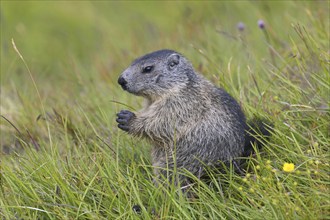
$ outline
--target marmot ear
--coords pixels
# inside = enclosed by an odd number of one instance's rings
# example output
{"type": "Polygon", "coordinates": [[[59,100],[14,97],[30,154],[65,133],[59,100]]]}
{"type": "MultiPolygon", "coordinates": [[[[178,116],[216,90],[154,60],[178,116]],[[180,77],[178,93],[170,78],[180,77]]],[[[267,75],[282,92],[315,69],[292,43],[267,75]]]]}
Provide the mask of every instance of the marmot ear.
{"type": "Polygon", "coordinates": [[[176,67],[180,62],[180,57],[179,55],[174,53],[175,54],[171,54],[168,58],[167,65],[169,70],[172,70],[176,68],[176,67]]]}

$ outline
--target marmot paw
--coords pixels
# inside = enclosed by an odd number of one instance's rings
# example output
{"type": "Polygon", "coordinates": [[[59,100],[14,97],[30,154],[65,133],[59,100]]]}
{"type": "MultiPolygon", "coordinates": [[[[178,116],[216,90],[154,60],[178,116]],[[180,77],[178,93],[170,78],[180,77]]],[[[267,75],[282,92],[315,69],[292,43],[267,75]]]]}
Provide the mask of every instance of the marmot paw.
{"type": "Polygon", "coordinates": [[[117,112],[117,117],[116,122],[117,120],[118,126],[119,128],[127,132],[129,131],[129,124],[131,120],[135,117],[135,114],[127,110],[121,110],[118,114],[117,112]]]}

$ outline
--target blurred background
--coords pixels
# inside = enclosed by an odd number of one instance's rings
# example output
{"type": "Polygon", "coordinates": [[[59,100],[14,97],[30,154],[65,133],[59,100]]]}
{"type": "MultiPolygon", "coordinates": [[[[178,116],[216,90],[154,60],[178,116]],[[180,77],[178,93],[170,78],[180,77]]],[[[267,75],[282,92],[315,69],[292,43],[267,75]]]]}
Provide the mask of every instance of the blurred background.
{"type": "Polygon", "coordinates": [[[196,53],[193,48],[202,49],[204,53],[212,55],[217,63],[226,65],[229,59],[233,57],[235,62],[245,56],[240,43],[235,39],[239,34],[237,23],[242,22],[245,26],[245,34],[252,53],[259,58],[267,56],[268,52],[264,45],[265,38],[256,24],[260,18],[264,20],[270,35],[274,36],[275,43],[282,48],[287,47],[292,38],[297,38],[291,24],[304,24],[308,28],[327,27],[323,20],[311,22],[310,17],[314,13],[319,13],[321,17],[328,18],[327,1],[300,2],[280,1],[259,1],[187,2],[183,1],[153,2],[140,2],[130,1],[124,2],[81,1],[1,1],[1,74],[3,83],[21,78],[17,69],[22,66],[11,44],[11,38],[15,40],[17,46],[37,78],[44,77],[55,79],[70,77],[74,71],[74,64],[89,71],[89,75],[101,74],[105,77],[117,76],[121,70],[127,66],[132,59],[147,52],[163,48],[176,49],[190,57],[197,66],[202,58],[191,54],[196,53]],[[98,70],[91,73],[91,69],[98,70]]]}

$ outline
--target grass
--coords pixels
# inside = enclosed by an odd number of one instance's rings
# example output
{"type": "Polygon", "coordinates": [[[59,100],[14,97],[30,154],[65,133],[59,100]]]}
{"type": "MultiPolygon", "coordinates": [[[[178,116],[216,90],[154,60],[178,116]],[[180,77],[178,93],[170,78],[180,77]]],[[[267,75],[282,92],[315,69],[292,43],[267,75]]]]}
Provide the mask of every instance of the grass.
{"type": "Polygon", "coordinates": [[[329,123],[330,119],[329,108],[330,77],[329,72],[329,1],[309,2],[271,1],[249,2],[164,2],[160,3],[126,2],[37,2],[1,1],[1,118],[0,122],[1,142],[0,215],[4,219],[244,219],[330,219],[329,187],[329,123]],[[271,140],[265,141],[266,147],[248,162],[249,168],[244,177],[230,171],[223,174],[213,174],[210,185],[198,180],[194,190],[198,198],[190,199],[184,196],[177,187],[155,186],[152,182],[153,176],[149,153],[151,148],[146,141],[133,139],[117,129],[114,115],[126,105],[136,109],[141,108],[143,101],[121,90],[116,81],[120,72],[128,66],[133,59],[145,53],[162,48],[171,48],[179,51],[188,57],[199,72],[216,84],[223,87],[240,102],[248,118],[258,115],[268,118],[275,126],[271,140]],[[283,169],[284,163],[294,163],[294,171],[286,173],[283,169]],[[239,31],[236,26],[238,22],[242,22],[246,25],[244,31],[239,31]],[[260,29],[257,24],[259,19],[265,20],[265,29],[260,29]],[[12,45],[13,38],[18,51],[12,45]],[[19,56],[18,50],[25,61],[19,56]]]}

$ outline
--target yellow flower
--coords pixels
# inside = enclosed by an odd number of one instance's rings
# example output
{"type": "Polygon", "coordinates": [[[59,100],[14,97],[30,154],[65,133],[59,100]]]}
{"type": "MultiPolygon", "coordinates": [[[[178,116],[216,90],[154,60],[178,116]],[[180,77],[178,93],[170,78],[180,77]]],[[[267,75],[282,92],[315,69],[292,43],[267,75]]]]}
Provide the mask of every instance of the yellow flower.
{"type": "Polygon", "coordinates": [[[284,163],[283,167],[283,171],[288,172],[292,172],[294,169],[294,164],[292,163],[284,163]]]}

